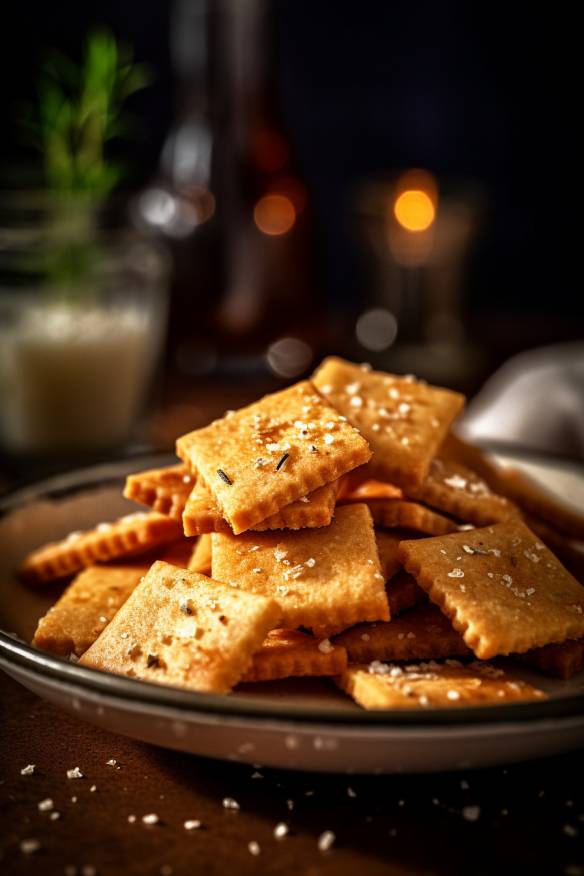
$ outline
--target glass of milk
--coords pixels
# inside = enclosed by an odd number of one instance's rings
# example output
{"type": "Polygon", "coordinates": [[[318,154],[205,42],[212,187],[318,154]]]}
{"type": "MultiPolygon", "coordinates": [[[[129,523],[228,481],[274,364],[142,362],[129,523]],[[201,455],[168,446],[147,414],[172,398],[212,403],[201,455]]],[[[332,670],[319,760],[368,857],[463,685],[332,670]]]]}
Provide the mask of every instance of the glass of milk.
{"type": "Polygon", "coordinates": [[[70,277],[60,290],[57,273],[48,284],[43,270],[36,271],[36,255],[48,246],[45,234],[35,240],[29,227],[26,234],[11,235],[0,227],[0,441],[8,450],[19,453],[59,453],[69,451],[101,451],[122,446],[129,438],[143,407],[162,350],[167,318],[168,255],[158,244],[132,233],[92,234],[89,266],[72,283],[70,277]]]}

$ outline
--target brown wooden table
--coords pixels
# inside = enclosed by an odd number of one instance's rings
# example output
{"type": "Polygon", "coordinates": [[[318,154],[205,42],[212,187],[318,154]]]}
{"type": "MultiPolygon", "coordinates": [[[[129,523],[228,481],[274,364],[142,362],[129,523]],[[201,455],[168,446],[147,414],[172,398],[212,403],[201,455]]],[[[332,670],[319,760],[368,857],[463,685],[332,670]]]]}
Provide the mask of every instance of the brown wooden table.
{"type": "Polygon", "coordinates": [[[537,874],[584,875],[584,752],[502,769],[425,776],[347,777],[264,770],[254,779],[252,767],[215,762],[160,749],[113,735],[57,711],[0,673],[0,875],[37,874],[44,876],[192,876],[196,874],[306,874],[374,876],[378,874],[489,876],[493,874],[537,874]],[[329,852],[318,851],[318,837],[329,829],[337,836],[329,852]],[[19,843],[27,839],[36,839],[41,845],[35,854],[24,855],[19,843]],[[39,811],[38,804],[49,797],[60,817],[52,821],[50,811],[39,811]],[[279,841],[272,832],[279,821],[289,825],[290,834],[279,841]],[[240,811],[225,810],[221,801],[230,796],[240,803],[240,811]],[[153,827],[142,824],[142,815],[155,812],[161,821],[153,827]],[[68,780],[66,770],[78,765],[86,778],[68,780]],[[183,826],[187,819],[200,819],[202,829],[187,831],[183,826]],[[33,776],[22,776],[19,770],[31,763],[37,765],[33,776]],[[254,841],[260,845],[260,855],[252,856],[247,845],[254,841]],[[106,763],[113,757],[120,769],[106,763]]]}

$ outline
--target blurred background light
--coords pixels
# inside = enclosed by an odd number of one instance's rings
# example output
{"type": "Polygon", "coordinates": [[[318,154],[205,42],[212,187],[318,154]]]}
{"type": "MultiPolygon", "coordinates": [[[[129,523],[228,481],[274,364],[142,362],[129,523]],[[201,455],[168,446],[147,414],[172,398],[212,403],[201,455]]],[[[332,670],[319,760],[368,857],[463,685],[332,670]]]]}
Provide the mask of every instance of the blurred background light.
{"type": "Polygon", "coordinates": [[[433,223],[435,216],[435,208],[430,196],[424,191],[416,189],[405,191],[398,196],[394,205],[394,214],[399,223],[407,230],[413,232],[419,232],[427,230],[433,223]]]}
{"type": "Polygon", "coordinates": [[[290,198],[284,195],[276,194],[268,194],[259,199],[254,208],[253,214],[255,224],[261,232],[269,236],[278,236],[286,234],[295,225],[296,215],[296,210],[290,198]]]}
{"type": "Polygon", "coordinates": [[[394,315],[388,310],[381,308],[373,308],[362,313],[357,321],[355,330],[358,341],[366,349],[377,352],[383,351],[392,345],[397,337],[398,325],[394,315]]]}
{"type": "Polygon", "coordinates": [[[270,370],[279,377],[290,378],[296,377],[306,371],[311,365],[313,358],[313,351],[309,345],[300,339],[289,337],[284,337],[271,344],[268,348],[266,358],[270,370]]]}

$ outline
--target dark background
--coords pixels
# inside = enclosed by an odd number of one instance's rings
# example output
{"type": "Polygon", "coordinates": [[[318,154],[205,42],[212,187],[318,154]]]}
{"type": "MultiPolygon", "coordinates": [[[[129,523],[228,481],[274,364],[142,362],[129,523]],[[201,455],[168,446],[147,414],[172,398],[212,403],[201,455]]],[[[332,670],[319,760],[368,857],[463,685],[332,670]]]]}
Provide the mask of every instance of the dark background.
{"type": "MultiPolygon", "coordinates": [[[[489,320],[498,312],[523,315],[516,347],[574,336],[576,312],[581,317],[579,249],[572,235],[577,231],[579,204],[576,190],[581,161],[575,141],[580,102],[572,44],[576,23],[561,5],[370,2],[351,3],[275,0],[267,5],[269,25],[269,61],[267,79],[278,101],[278,111],[291,142],[296,168],[306,182],[316,218],[319,281],[332,305],[350,305],[361,292],[358,257],[346,232],[346,196],[355,182],[392,168],[422,166],[437,174],[472,178],[483,185],[487,195],[486,220],[468,275],[468,301],[472,315],[489,320]]],[[[0,41],[0,91],[4,132],[0,142],[0,162],[5,171],[24,156],[14,121],[21,100],[33,97],[35,77],[47,47],[55,46],[75,56],[89,26],[106,23],[154,72],[154,85],[132,99],[139,149],[132,149],[132,184],[139,187],[156,175],[161,149],[177,106],[168,35],[173,4],[159,0],[102,2],[12,3],[4,7],[0,41]]],[[[212,13],[221,19],[223,4],[210,2],[212,13]]]]}

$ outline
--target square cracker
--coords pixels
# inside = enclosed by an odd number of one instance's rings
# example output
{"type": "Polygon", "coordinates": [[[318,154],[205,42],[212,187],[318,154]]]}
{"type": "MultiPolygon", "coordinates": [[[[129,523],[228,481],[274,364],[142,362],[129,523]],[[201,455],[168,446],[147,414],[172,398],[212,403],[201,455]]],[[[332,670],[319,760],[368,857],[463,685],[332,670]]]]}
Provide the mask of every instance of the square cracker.
{"type": "Polygon", "coordinates": [[[438,604],[476,655],[482,659],[516,652],[520,653],[551,643],[584,636],[584,589],[522,522],[515,520],[488,527],[437,538],[401,542],[400,553],[405,568],[413,575],[432,601],[438,604]]]}
{"type": "Polygon", "coordinates": [[[545,693],[525,682],[511,679],[500,670],[486,664],[473,664],[467,667],[452,664],[440,665],[433,662],[401,667],[375,662],[368,667],[361,664],[350,666],[337,682],[358,704],[367,709],[406,709],[459,707],[493,705],[504,705],[511,702],[546,699],[545,693]]]}
{"type": "Polygon", "coordinates": [[[457,523],[444,515],[419,503],[402,499],[370,499],[365,502],[369,508],[374,521],[377,527],[392,529],[396,528],[413,530],[413,531],[430,535],[442,535],[459,531],[459,527],[457,523]]]}
{"type": "Polygon", "coordinates": [[[584,669],[584,639],[568,640],[559,644],[551,644],[528,652],[519,656],[521,661],[538,669],[548,675],[566,680],[584,669]]]}
{"type": "Polygon", "coordinates": [[[338,645],[333,645],[327,640],[320,640],[297,630],[277,629],[270,632],[259,651],[254,655],[252,665],[241,681],[264,681],[303,676],[326,676],[337,675],[345,671],[347,664],[347,655],[345,649],[338,645]]]}
{"type": "Polygon", "coordinates": [[[316,393],[311,383],[304,381],[214,422],[210,425],[181,437],[177,442],[177,454],[195,470],[213,494],[225,518],[237,534],[249,529],[304,496],[369,460],[371,452],[365,439],[316,393]]]}
{"type": "Polygon", "coordinates": [[[125,565],[93,566],[80,572],[59,599],[39,621],[32,644],[43,650],[65,656],[72,654],[80,656],[92,645],[133,591],[148,570],[149,565],[125,565]]]}
{"type": "Polygon", "coordinates": [[[212,559],[213,577],[250,592],[271,597],[278,601],[283,617],[283,626],[290,628],[347,625],[363,620],[387,620],[389,616],[384,580],[381,573],[371,517],[364,504],[340,507],[331,526],[320,529],[267,533],[245,533],[237,537],[221,533],[213,534],[212,559]]]}
{"type": "Polygon", "coordinates": [[[188,562],[187,567],[192,571],[211,576],[212,543],[210,534],[205,534],[196,539],[196,543],[192,549],[192,553],[188,562]]]}
{"type": "Polygon", "coordinates": [[[140,512],[127,515],[111,523],[102,523],[93,529],[83,532],[73,532],[61,541],[47,544],[28,555],[18,570],[24,581],[35,584],[69,576],[86,567],[111,560],[117,560],[146,552],[156,547],[178,541],[182,536],[182,527],[179,521],[156,512],[140,512]]]}
{"type": "Polygon", "coordinates": [[[360,624],[342,633],[335,639],[335,643],[344,646],[352,662],[365,663],[376,660],[383,661],[427,660],[448,657],[455,657],[472,654],[459,633],[454,630],[450,621],[435,605],[427,603],[416,607],[397,618],[393,616],[390,623],[360,624]]]}
{"type": "Polygon", "coordinates": [[[432,459],[440,446],[454,419],[463,407],[464,396],[452,391],[427,385],[412,378],[372,371],[333,356],[325,360],[312,379],[319,392],[366,437],[373,451],[372,467],[377,473],[398,486],[420,484],[427,474],[432,459]]]}
{"type": "Polygon", "coordinates": [[[409,490],[410,497],[425,503],[447,514],[478,526],[483,526],[502,521],[519,514],[517,507],[507,499],[492,491],[484,480],[473,471],[455,459],[453,455],[442,449],[439,455],[432,460],[429,471],[422,484],[409,490]]]}
{"type": "MultiPolygon", "coordinates": [[[[297,529],[329,526],[333,516],[340,482],[339,478],[318,488],[307,496],[293,502],[277,513],[252,526],[252,531],[262,531],[280,529],[297,529]]],[[[220,509],[210,491],[202,484],[197,484],[188,497],[182,517],[185,536],[190,536],[216,532],[232,532],[230,525],[223,517],[220,509]]]]}
{"type": "Polygon", "coordinates": [[[280,613],[277,604],[272,600],[240,592],[197,573],[177,568],[162,562],[156,562],[97,640],[79,661],[82,665],[146,680],[201,691],[226,693],[235,685],[251,664],[253,655],[260,647],[270,629],[277,625],[280,613]]]}
{"type": "Polygon", "coordinates": [[[149,470],[128,475],[125,483],[124,496],[140,504],[145,505],[160,513],[180,520],[188,497],[193,487],[195,479],[184,464],[179,464],[172,466],[149,470]]]}

